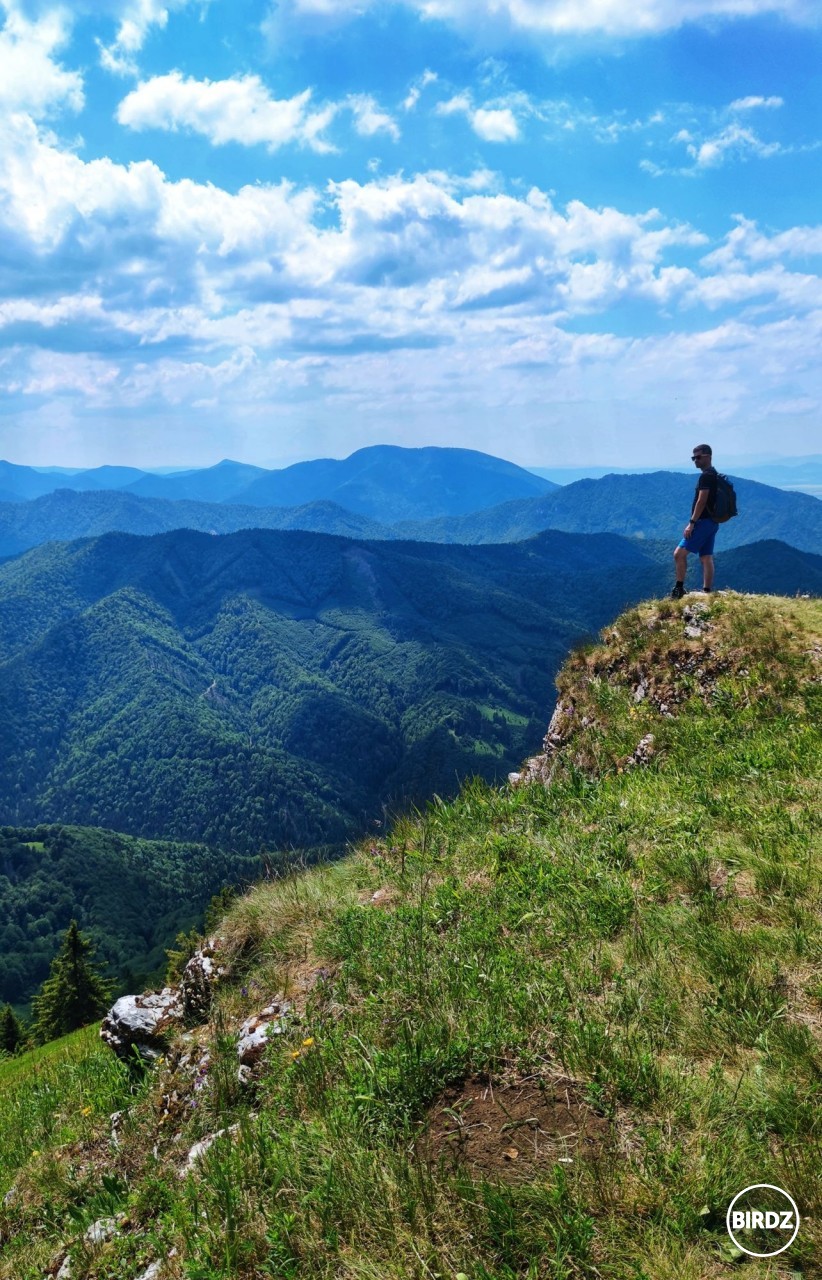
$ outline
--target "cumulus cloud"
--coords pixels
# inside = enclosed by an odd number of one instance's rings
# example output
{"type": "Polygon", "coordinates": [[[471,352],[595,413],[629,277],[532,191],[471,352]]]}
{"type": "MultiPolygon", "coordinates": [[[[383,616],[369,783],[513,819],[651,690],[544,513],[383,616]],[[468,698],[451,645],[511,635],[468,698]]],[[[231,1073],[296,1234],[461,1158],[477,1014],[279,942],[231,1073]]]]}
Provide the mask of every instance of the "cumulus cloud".
{"type": "Polygon", "coordinates": [[[81,109],[84,101],[82,76],[77,72],[63,69],[53,56],[67,41],[69,33],[65,16],[61,11],[52,11],[36,21],[29,21],[19,12],[12,10],[7,13],[0,35],[0,112],[24,111],[37,119],[58,108],[81,109]]]}
{"type": "Polygon", "coordinates": [[[329,150],[329,144],[321,137],[337,110],[332,104],[315,111],[310,110],[311,91],[307,90],[289,99],[274,99],[258,76],[250,75],[218,81],[198,80],[175,71],[141,83],[122,100],[117,109],[118,122],[132,129],[158,128],[168,130],[188,129],[203,135],[216,145],[234,142],[246,145],[265,144],[272,151],[288,143],[297,142],[317,150],[329,150]]]}
{"type": "Polygon", "coordinates": [[[355,129],[359,135],[369,137],[381,132],[386,132],[395,140],[399,139],[400,131],[396,123],[391,116],[381,110],[375,99],[371,95],[363,94],[348,96],[347,103],[353,114],[355,129]]]}
{"type": "MultiPolygon", "coordinates": [[[[657,160],[646,157],[640,162],[640,167],[654,176],[670,175],[697,176],[732,161],[745,161],[753,158],[764,159],[802,149],[813,149],[817,144],[785,144],[777,138],[766,139],[739,118],[740,114],[759,108],[773,109],[783,105],[782,99],[750,96],[735,100],[721,110],[709,110],[684,103],[668,105],[665,112],[651,117],[651,121],[662,122],[678,118],[688,120],[668,140],[668,145],[683,146],[689,163],[671,163],[669,159],[657,160]]],[[[657,136],[656,149],[658,154],[662,144],[657,136]]]]}
{"type": "Polygon", "coordinates": [[[508,414],[527,431],[545,422],[547,379],[553,413],[596,424],[599,394],[628,419],[645,396],[677,401],[679,414],[707,413],[706,422],[750,408],[747,386],[764,386],[772,401],[822,395],[814,355],[822,309],[822,283],[805,258],[822,250],[822,229],[797,227],[770,237],[753,223],[738,220],[720,245],[652,209],[640,214],[573,201],[560,207],[542,190],[507,192],[500,177],[482,170],[464,177],[438,172],[334,183],[321,192],[284,183],[247,185],[235,193],[191,180],[172,181],[154,164],[89,160],[65,150],[34,121],[17,115],[0,119],[0,236],[10,263],[0,304],[0,341],[13,356],[0,359],[0,387],[35,404],[72,399],[102,407],[185,408],[193,404],[250,419],[277,404],[286,422],[290,398],[344,424],[349,445],[371,442],[349,431],[381,432],[389,407],[394,421],[413,405],[415,431],[435,411],[440,422],[481,403],[475,446],[508,414]],[[670,319],[683,309],[739,309],[742,318],[659,339],[620,338],[610,332],[610,308],[625,302],[670,319]],[[581,316],[599,332],[576,333],[568,323],[581,316]],[[779,380],[792,369],[789,393],[779,380]],[[583,380],[587,404],[577,405],[583,380]],[[72,351],[60,349],[70,331],[72,351]]]}
{"type": "Polygon", "coordinates": [[[772,109],[781,108],[784,104],[784,100],[778,96],[773,96],[765,97],[753,95],[734,100],[730,103],[729,110],[737,112],[761,108],[772,109]]]}
{"type": "Polygon", "coordinates": [[[715,135],[699,143],[686,142],[686,149],[698,169],[716,168],[730,156],[737,158],[745,158],[752,155],[762,158],[773,156],[781,150],[780,144],[776,142],[765,142],[752,130],[736,124],[730,124],[715,135]]]}
{"type": "Polygon", "coordinates": [[[164,28],[167,24],[170,12],[183,9],[193,2],[201,6],[210,0],[114,0],[113,7],[110,1],[97,8],[113,8],[119,22],[116,38],[109,44],[98,41],[101,65],[113,74],[122,75],[137,75],[136,55],[141,49],[152,27],[164,28]]]}
{"type": "Polygon", "coordinates": [[[405,111],[410,111],[414,109],[419,101],[423,91],[427,87],[431,84],[436,82],[438,78],[437,74],[430,69],[426,69],[423,73],[412,85],[407,95],[403,101],[402,106],[405,111]]]}
{"type": "Polygon", "coordinates": [[[510,108],[491,109],[487,108],[479,108],[470,115],[472,126],[477,135],[486,141],[500,142],[515,141],[520,137],[520,130],[516,119],[510,108]]]}
{"type": "Polygon", "coordinates": [[[465,115],[477,136],[488,142],[506,142],[517,141],[520,136],[520,128],[516,117],[510,106],[491,104],[476,108],[469,93],[463,92],[437,104],[436,113],[442,116],[461,114],[465,115]]]}
{"type": "MultiPolygon", "coordinates": [[[[686,0],[644,0],[636,4],[626,4],[624,0],[392,0],[429,20],[438,20],[455,26],[477,40],[497,43],[508,38],[611,36],[630,38],[657,34],[689,24],[774,14],[798,23],[818,24],[819,12],[815,0],[686,0]]],[[[278,0],[272,11],[271,26],[280,30],[289,23],[341,22],[355,18],[375,6],[378,0],[278,0]]]]}
{"type": "Polygon", "coordinates": [[[719,247],[703,257],[702,264],[708,271],[724,270],[737,267],[745,263],[759,264],[801,258],[812,258],[822,256],[822,226],[799,226],[769,235],[762,232],[755,221],[736,214],[734,220],[736,224],[719,247]]]}

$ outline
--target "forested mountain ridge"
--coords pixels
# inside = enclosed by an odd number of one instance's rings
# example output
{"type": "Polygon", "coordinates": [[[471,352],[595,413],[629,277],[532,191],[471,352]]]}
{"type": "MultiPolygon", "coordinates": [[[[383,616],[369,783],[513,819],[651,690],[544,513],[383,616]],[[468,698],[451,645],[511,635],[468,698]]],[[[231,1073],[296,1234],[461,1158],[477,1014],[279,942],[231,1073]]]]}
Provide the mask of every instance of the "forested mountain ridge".
{"type": "Polygon", "coordinates": [[[536,496],[554,489],[553,483],[509,462],[474,450],[441,447],[403,448],[397,446],[379,445],[361,449],[342,461],[324,460],[305,462],[261,477],[243,491],[242,500],[258,505],[306,503],[324,499],[334,501],[351,511],[388,524],[400,519],[423,519],[443,515],[456,515],[479,510],[500,501],[536,496]]]}
{"type": "MultiPolygon", "coordinates": [[[[409,521],[401,519],[404,500],[389,489],[378,499],[386,524],[324,499],[289,507],[269,507],[145,497],[124,490],[83,492],[63,488],[27,502],[0,502],[0,557],[13,555],[50,540],[68,540],[118,531],[147,535],[184,527],[212,533],[227,533],[249,528],[300,529],[358,538],[477,544],[518,541],[550,528],[568,532],[610,532],[643,540],[676,539],[687,517],[693,493],[693,478],[675,473],[652,473],[644,475],[609,475],[597,480],[581,480],[536,498],[519,499],[461,516],[409,521]]],[[[818,499],[773,488],[751,481],[737,480],[741,516],[722,527],[719,551],[767,539],[777,539],[813,553],[822,552],[822,506],[818,499]]]]}
{"type": "MultiPolygon", "coordinates": [[[[773,1263],[747,1262],[726,1229],[730,1202],[753,1183],[784,1187],[796,1202],[802,1225],[781,1254],[780,1271],[817,1280],[822,1247],[819,1105],[822,862],[817,858],[822,800],[822,602],[729,594],[647,602],[609,621],[600,641],[571,653],[558,678],[559,704],[543,748],[513,786],[466,785],[459,796],[370,834],[344,859],[253,888],[210,930],[208,952],[222,969],[197,1026],[166,1022],[162,1056],[139,1081],[92,1029],[0,1065],[0,1277],[33,1280],[66,1267],[77,1280],[141,1280],[179,1273],[205,1280],[404,1278],[717,1278],[750,1265],[752,1276],[775,1275],[773,1263]]],[[[752,1230],[741,1240],[754,1253],[773,1247],[774,1233],[752,1230]]]]}
{"type": "Polygon", "coordinates": [[[452,547],[402,543],[366,543],[303,533],[259,530],[217,537],[183,531],[146,538],[121,535],[42,547],[0,567],[0,821],[20,825],[47,820],[99,825],[139,835],[203,841],[251,852],[266,846],[340,843],[388,803],[405,804],[454,787],[468,773],[499,776],[535,742],[557,664],[568,647],[608,615],[626,594],[625,571],[637,596],[652,590],[661,573],[635,546],[610,538],[577,539],[549,533],[523,547],[452,547]]]}
{"type": "Polygon", "coordinates": [[[395,536],[389,528],[328,501],[318,501],[298,507],[254,507],[228,503],[145,497],[121,490],[84,492],[58,488],[53,492],[27,502],[0,502],[0,556],[13,556],[50,540],[70,541],[85,537],[96,537],[108,532],[124,532],[145,536],[182,528],[218,534],[253,528],[294,529],[352,537],[384,539],[395,536]]]}
{"type": "Polygon", "coordinates": [[[199,922],[208,900],[226,884],[247,883],[261,875],[260,861],[199,844],[136,839],[113,831],[62,825],[43,825],[28,829],[0,827],[0,1003],[25,1004],[46,977],[60,937],[74,918],[94,938],[99,960],[116,981],[133,987],[164,966],[166,949],[178,933],[199,922]]]}
{"type": "Polygon", "coordinates": [[[535,496],[552,490],[553,483],[515,464],[474,450],[435,447],[413,448],[377,445],[359,450],[343,460],[321,459],[298,463],[280,470],[271,470],[227,460],[210,467],[165,475],[141,473],[130,468],[102,467],[74,474],[46,473],[0,461],[0,494],[17,501],[32,499],[61,488],[75,490],[117,490],[142,497],[247,504],[258,507],[297,506],[330,500],[368,518],[389,522],[399,518],[418,519],[469,512],[514,498],[535,496]]]}
{"type": "MultiPolygon", "coordinates": [[[[579,533],[608,532],[624,537],[677,540],[690,514],[696,479],[678,473],[658,472],[639,475],[610,475],[597,479],[585,479],[560,487],[539,498],[514,501],[468,516],[398,524],[395,532],[434,541],[481,543],[519,541],[547,528],[579,533]]],[[[733,478],[740,515],[721,526],[717,552],[765,539],[776,539],[814,554],[822,554],[822,501],[810,495],[784,491],[751,480],[733,478]]]]}

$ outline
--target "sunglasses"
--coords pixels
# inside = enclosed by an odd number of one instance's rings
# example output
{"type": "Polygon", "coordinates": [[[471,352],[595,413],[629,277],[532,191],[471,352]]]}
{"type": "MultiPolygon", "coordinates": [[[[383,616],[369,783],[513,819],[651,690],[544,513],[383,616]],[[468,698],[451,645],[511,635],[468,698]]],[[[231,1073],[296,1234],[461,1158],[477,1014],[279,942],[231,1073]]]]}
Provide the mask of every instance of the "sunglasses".
{"type": "Polygon", "coordinates": [[[702,453],[695,453],[691,455],[691,460],[696,460],[701,457],[706,455],[702,453]]]}

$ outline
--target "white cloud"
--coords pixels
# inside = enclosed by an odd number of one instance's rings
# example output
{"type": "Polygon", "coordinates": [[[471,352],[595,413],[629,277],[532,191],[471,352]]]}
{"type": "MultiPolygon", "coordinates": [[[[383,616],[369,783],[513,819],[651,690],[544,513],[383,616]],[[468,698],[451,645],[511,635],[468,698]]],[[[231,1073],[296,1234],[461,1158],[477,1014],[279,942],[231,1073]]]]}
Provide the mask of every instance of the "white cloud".
{"type": "Polygon", "coordinates": [[[698,144],[688,143],[687,150],[698,169],[716,168],[730,156],[737,158],[745,158],[750,155],[765,158],[775,155],[782,149],[778,142],[765,142],[752,130],[736,124],[730,124],[718,133],[698,144]]]}
{"type": "Polygon", "coordinates": [[[0,112],[22,111],[39,118],[56,109],[65,107],[76,111],[82,109],[84,98],[82,77],[78,72],[65,70],[52,57],[67,41],[69,32],[64,14],[58,10],[48,13],[37,21],[30,22],[13,10],[8,12],[0,36],[0,112]]]}
{"type": "Polygon", "coordinates": [[[354,118],[354,126],[359,135],[369,137],[381,132],[386,132],[395,140],[399,139],[400,131],[396,123],[391,116],[381,110],[376,101],[371,95],[362,94],[348,96],[347,103],[351,110],[354,118]]]}
{"type": "Polygon", "coordinates": [[[124,75],[137,75],[137,66],[135,56],[141,49],[152,27],[166,28],[170,12],[183,9],[193,2],[201,7],[210,0],[115,0],[114,4],[103,4],[103,8],[113,8],[119,22],[116,38],[108,45],[98,40],[101,65],[113,74],[124,75]]]}
{"type": "Polygon", "coordinates": [[[329,145],[321,136],[335,115],[335,106],[326,106],[316,111],[310,111],[311,90],[307,90],[289,99],[275,100],[258,76],[252,75],[217,81],[193,79],[175,71],[141,83],[122,100],[117,109],[118,122],[132,129],[158,128],[168,130],[189,129],[203,135],[216,145],[234,142],[245,145],[266,144],[271,151],[294,141],[318,150],[329,150],[329,145]]]}
{"type": "MultiPolygon", "coordinates": [[[[817,25],[820,17],[817,0],[639,0],[631,5],[623,0],[393,0],[426,19],[446,22],[469,34],[475,40],[494,44],[509,38],[601,36],[638,37],[657,34],[690,24],[774,14],[797,23],[817,25]]],[[[355,18],[374,6],[378,0],[278,0],[269,22],[273,30],[294,23],[341,22],[355,18]]]]}
{"type": "Polygon", "coordinates": [[[727,236],[724,243],[702,259],[702,266],[712,271],[739,267],[746,262],[763,263],[800,258],[822,257],[822,225],[792,227],[785,231],[767,235],[760,231],[755,221],[735,215],[736,226],[727,236]]]}
{"type": "Polygon", "coordinates": [[[640,214],[573,201],[559,208],[544,191],[507,193],[499,175],[430,173],[331,184],[325,193],[260,183],[231,193],[210,184],[170,180],[150,161],[124,166],[107,159],[85,161],[23,116],[0,119],[0,237],[27,287],[0,302],[0,329],[13,354],[0,358],[0,388],[26,404],[92,405],[110,412],[140,406],[149,422],[178,422],[192,406],[262,428],[275,404],[287,451],[299,452],[299,422],[322,420],[339,452],[383,437],[388,411],[399,435],[408,423],[409,443],[430,438],[430,422],[471,422],[471,444],[500,452],[500,423],[522,426],[522,449],[534,446],[548,419],[596,432],[606,412],[619,427],[658,418],[662,404],[683,422],[730,423],[763,414],[762,404],[822,399],[822,373],[818,371],[822,286],[808,263],[792,271],[790,261],[822,251],[822,228],[791,228],[772,236],[739,219],[720,246],[652,209],[640,214]],[[661,338],[616,337],[611,331],[610,307],[628,301],[673,332],[661,338]],[[675,318],[684,308],[703,313],[734,307],[738,319],[678,335],[675,318]],[[580,315],[598,332],[574,333],[563,326],[580,315]],[[74,352],[56,350],[69,330],[74,352]],[[695,264],[694,250],[714,250],[695,264]]]}
{"type": "MultiPolygon", "coordinates": [[[[640,163],[640,168],[654,176],[673,175],[694,177],[732,161],[745,161],[752,158],[765,159],[802,150],[814,149],[818,144],[786,144],[775,138],[765,139],[747,124],[741,123],[738,117],[741,112],[760,107],[776,107],[782,105],[782,100],[749,97],[735,100],[721,111],[711,111],[688,104],[670,104],[659,118],[652,117],[648,124],[683,117],[688,120],[667,141],[684,147],[690,162],[683,165],[666,159],[656,160],[647,155],[640,163]]],[[[662,148],[658,137],[654,142],[657,156],[662,148]]]]}
{"type": "Polygon", "coordinates": [[[501,142],[514,141],[518,140],[520,133],[518,124],[514,115],[510,108],[493,109],[479,108],[472,113],[470,117],[472,126],[477,135],[486,141],[501,142]]]}
{"type": "Polygon", "coordinates": [[[416,106],[424,89],[429,85],[436,82],[438,78],[437,74],[430,69],[426,69],[418,80],[414,82],[402,104],[403,110],[408,111],[413,110],[416,106]]]}
{"type": "Polygon", "coordinates": [[[743,111],[760,108],[775,109],[784,106],[784,101],[781,97],[775,96],[764,97],[753,95],[734,100],[730,103],[729,110],[734,111],[743,111]]]}
{"type": "Polygon", "coordinates": [[[465,114],[474,132],[485,141],[494,142],[506,142],[517,141],[520,136],[519,124],[511,106],[490,103],[475,109],[471,96],[468,92],[463,92],[437,104],[436,114],[443,116],[458,114],[465,114]]]}

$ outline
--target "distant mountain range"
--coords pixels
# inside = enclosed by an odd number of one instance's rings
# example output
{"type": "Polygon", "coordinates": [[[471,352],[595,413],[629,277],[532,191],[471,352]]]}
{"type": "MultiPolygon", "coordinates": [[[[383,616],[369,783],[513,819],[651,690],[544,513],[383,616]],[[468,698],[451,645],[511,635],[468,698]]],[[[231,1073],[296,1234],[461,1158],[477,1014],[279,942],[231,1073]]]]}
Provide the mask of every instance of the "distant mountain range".
{"type": "MultiPolygon", "coordinates": [[[[247,854],[274,847],[337,845],[382,815],[383,809],[453,792],[467,774],[498,779],[539,744],[553,699],[553,676],[567,649],[633,601],[669,590],[670,568],[660,546],[607,535],[542,534],[522,544],[479,546],[359,541],[312,533],[255,530],[215,537],[186,530],[144,538],[122,534],[40,547],[0,566],[0,824],[24,826],[53,821],[99,826],[147,837],[201,841],[247,854]]],[[[822,590],[822,559],[773,542],[729,551],[723,559],[723,584],[789,593],[822,590]]]]}
{"type": "MultiPolygon", "coordinates": [[[[724,462],[718,456],[717,465],[719,470],[775,487],[796,490],[817,495],[822,493],[822,455],[816,454],[782,461],[724,462]]],[[[562,485],[570,484],[579,479],[597,479],[609,474],[649,473],[660,468],[596,467],[530,468],[534,473],[562,485]]],[[[676,468],[677,472],[692,473],[689,465],[676,468]]]]}
{"type": "MultiPolygon", "coordinates": [[[[468,516],[423,522],[404,522],[395,526],[396,532],[428,540],[476,543],[518,541],[548,527],[575,533],[606,532],[636,538],[678,540],[690,513],[696,478],[668,472],[635,475],[610,475],[597,479],[583,480],[558,488],[540,498],[511,502],[468,516]]],[[[733,482],[738,496],[739,516],[722,526],[716,543],[719,551],[765,539],[777,539],[814,554],[822,552],[822,503],[810,495],[785,491],[736,477],[733,482]]]]}
{"type": "Polygon", "coordinates": [[[556,487],[551,482],[509,462],[476,451],[435,447],[412,449],[389,446],[375,446],[357,451],[345,460],[320,459],[273,471],[225,460],[213,467],[166,475],[147,474],[130,468],[102,467],[68,476],[0,462],[0,500],[27,501],[62,488],[77,490],[122,490],[140,497],[219,503],[229,502],[258,507],[298,506],[319,501],[332,501],[355,513],[382,522],[465,514],[508,500],[538,496],[556,487]]]}
{"type": "Polygon", "coordinates": [[[9,557],[48,541],[68,541],[115,531],[147,535],[185,528],[213,534],[229,533],[251,528],[296,529],[353,537],[381,539],[396,537],[389,527],[350,512],[332,502],[315,502],[292,508],[262,508],[224,503],[139,497],[130,491],[84,492],[61,489],[28,502],[0,503],[0,557],[9,557]]]}
{"type": "MultiPolygon", "coordinates": [[[[581,480],[538,496],[506,502],[467,515],[391,523],[377,521],[326,500],[313,500],[300,507],[258,507],[228,503],[140,497],[132,489],[82,492],[63,489],[26,502],[0,503],[0,557],[10,557],[49,540],[65,541],[112,531],[152,534],[183,527],[211,533],[227,533],[249,528],[296,529],[377,540],[408,539],[433,542],[489,543],[519,541],[551,527],[571,533],[609,532],[641,539],[676,541],[689,514],[694,478],[676,473],[662,472],[632,476],[610,475],[597,480],[581,480]]],[[[764,539],[778,539],[814,554],[822,550],[822,504],[817,499],[740,479],[736,482],[741,515],[721,528],[718,545],[720,552],[764,539]]],[[[445,459],[441,459],[440,502],[447,499],[445,459]]],[[[383,509],[393,501],[388,488],[371,503],[383,509]]],[[[396,497],[393,515],[404,504],[396,497]]]]}

